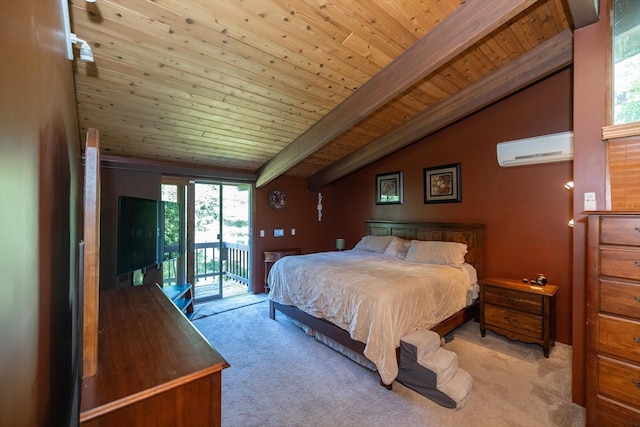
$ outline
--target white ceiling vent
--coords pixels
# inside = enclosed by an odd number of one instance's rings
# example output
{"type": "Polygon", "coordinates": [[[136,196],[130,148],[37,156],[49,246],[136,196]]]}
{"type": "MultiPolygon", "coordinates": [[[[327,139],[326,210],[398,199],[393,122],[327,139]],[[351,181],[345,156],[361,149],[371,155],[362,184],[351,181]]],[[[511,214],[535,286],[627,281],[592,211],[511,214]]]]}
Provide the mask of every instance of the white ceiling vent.
{"type": "Polygon", "coordinates": [[[564,132],[511,141],[502,142],[497,144],[497,159],[500,166],[505,167],[573,160],[573,132],[564,132]]]}

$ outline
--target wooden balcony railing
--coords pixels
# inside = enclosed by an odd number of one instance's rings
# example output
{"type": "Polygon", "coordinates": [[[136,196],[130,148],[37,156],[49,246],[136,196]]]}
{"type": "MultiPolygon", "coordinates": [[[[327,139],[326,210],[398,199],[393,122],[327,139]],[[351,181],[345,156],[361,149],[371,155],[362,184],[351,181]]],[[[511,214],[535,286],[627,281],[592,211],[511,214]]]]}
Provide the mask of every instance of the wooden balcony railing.
{"type": "MultiPolygon", "coordinates": [[[[218,283],[221,275],[224,282],[228,280],[248,286],[249,284],[249,245],[236,243],[222,242],[222,250],[220,254],[219,246],[219,242],[195,243],[195,285],[205,282],[209,284],[214,283],[218,283]]],[[[171,259],[164,262],[163,266],[164,284],[167,285],[176,283],[176,259],[171,259]]],[[[166,247],[165,252],[178,252],[178,247],[166,247]]]]}

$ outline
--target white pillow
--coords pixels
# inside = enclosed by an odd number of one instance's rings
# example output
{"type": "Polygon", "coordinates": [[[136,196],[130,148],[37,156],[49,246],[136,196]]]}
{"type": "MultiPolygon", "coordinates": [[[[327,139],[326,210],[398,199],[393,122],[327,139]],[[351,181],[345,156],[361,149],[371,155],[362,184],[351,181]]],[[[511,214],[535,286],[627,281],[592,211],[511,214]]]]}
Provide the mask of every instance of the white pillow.
{"type": "Polygon", "coordinates": [[[392,255],[397,257],[401,259],[405,259],[410,245],[410,241],[394,236],[393,238],[383,253],[387,255],[392,255]]]}
{"type": "Polygon", "coordinates": [[[455,242],[427,241],[412,240],[406,258],[407,261],[427,264],[435,264],[455,266],[461,268],[465,261],[464,258],[467,251],[467,245],[455,242]]]}
{"type": "Polygon", "coordinates": [[[368,235],[370,236],[365,236],[355,245],[354,249],[364,250],[365,251],[379,253],[384,253],[386,248],[395,236],[376,236],[368,235]]]}

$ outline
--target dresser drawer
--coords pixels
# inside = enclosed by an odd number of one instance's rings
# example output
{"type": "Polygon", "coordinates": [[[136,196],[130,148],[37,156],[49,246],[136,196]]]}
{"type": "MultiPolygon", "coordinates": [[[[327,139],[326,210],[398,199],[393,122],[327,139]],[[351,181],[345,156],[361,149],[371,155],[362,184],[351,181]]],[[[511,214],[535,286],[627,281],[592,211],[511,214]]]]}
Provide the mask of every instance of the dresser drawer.
{"type": "Polygon", "coordinates": [[[634,246],[640,246],[640,217],[605,217],[607,216],[601,218],[600,229],[600,242],[603,244],[608,244],[634,246]]]}
{"type": "Polygon", "coordinates": [[[489,286],[484,286],[484,302],[487,304],[497,305],[540,315],[542,312],[542,304],[543,296],[540,295],[502,288],[489,286]]]}
{"type": "Polygon", "coordinates": [[[601,397],[598,397],[597,406],[597,427],[631,427],[640,426],[640,410],[635,410],[628,407],[624,407],[601,397]]]}
{"type": "Polygon", "coordinates": [[[600,280],[600,305],[599,309],[604,312],[640,319],[640,285],[636,284],[618,282],[614,281],[600,280]]]}
{"type": "Polygon", "coordinates": [[[640,409],[640,367],[633,365],[619,362],[605,358],[599,358],[598,363],[598,391],[603,395],[608,396],[616,400],[633,406],[640,409]]]}
{"type": "Polygon", "coordinates": [[[631,248],[605,247],[600,247],[600,270],[601,274],[607,276],[632,279],[633,280],[640,280],[640,249],[631,248]]]}
{"type": "MultiPolygon", "coordinates": [[[[640,322],[636,322],[627,320],[605,316],[599,316],[598,325],[598,351],[628,360],[636,363],[640,363],[640,322]]],[[[637,391],[640,396],[640,386],[637,391]]]]}
{"type": "Polygon", "coordinates": [[[525,335],[539,340],[543,339],[543,332],[542,317],[522,312],[511,310],[497,306],[485,304],[484,309],[484,315],[485,323],[488,327],[492,326],[509,331],[514,332],[520,335],[525,335]]]}

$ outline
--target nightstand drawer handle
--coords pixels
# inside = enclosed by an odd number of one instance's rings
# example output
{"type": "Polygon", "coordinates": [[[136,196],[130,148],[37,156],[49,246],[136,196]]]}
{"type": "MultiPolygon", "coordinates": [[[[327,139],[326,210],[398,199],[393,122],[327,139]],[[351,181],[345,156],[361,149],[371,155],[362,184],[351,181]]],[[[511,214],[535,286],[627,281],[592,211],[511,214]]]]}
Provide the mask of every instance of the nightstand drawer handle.
{"type": "Polygon", "coordinates": [[[638,297],[634,297],[635,301],[640,302],[640,296],[636,296],[638,297]]]}
{"type": "MultiPolygon", "coordinates": [[[[518,297],[506,296],[502,296],[502,298],[510,302],[518,302],[522,299],[518,297]]],[[[639,265],[640,267],[640,264],[639,265]]]]}
{"type": "Polygon", "coordinates": [[[640,381],[636,380],[632,380],[632,382],[636,387],[640,387],[640,381]]]}
{"type": "Polygon", "coordinates": [[[640,344],[640,338],[639,336],[635,336],[634,339],[636,342],[636,343],[640,344]]]}

